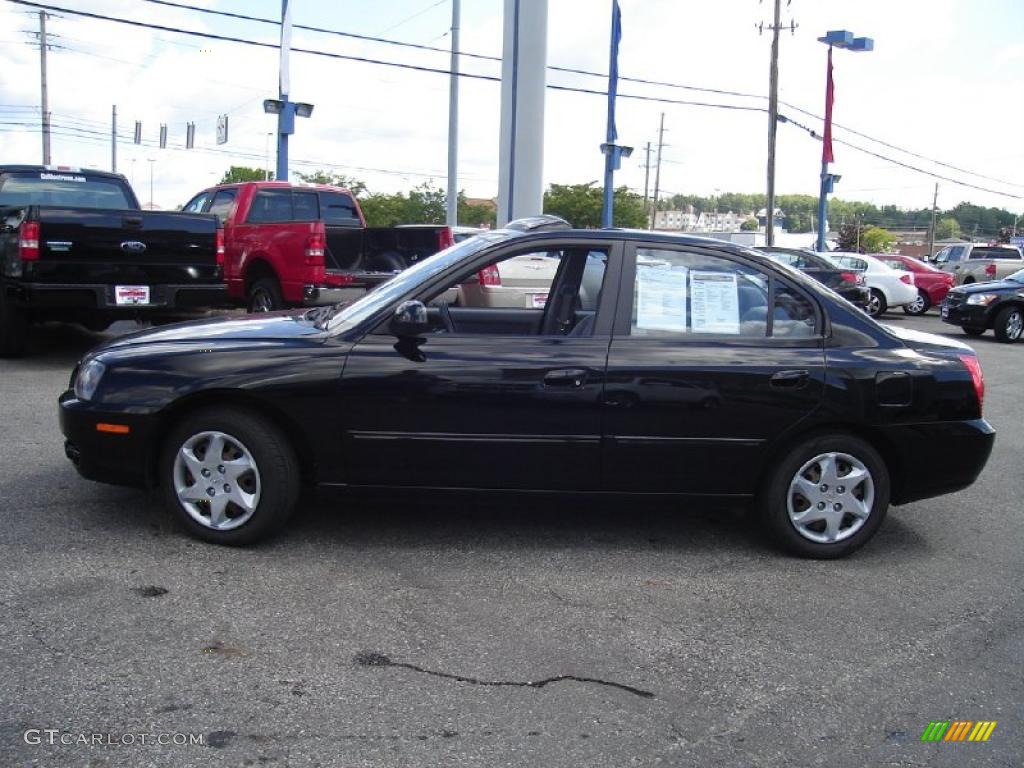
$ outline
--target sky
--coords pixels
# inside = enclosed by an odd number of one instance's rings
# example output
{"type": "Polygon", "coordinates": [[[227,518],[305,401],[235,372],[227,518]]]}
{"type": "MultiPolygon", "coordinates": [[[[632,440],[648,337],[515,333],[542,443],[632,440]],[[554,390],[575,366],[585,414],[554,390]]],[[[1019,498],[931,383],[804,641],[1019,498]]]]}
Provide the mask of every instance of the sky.
{"type": "MultiPolygon", "coordinates": [[[[837,197],[910,208],[929,207],[937,180],[940,209],[965,201],[1024,213],[1024,3],[1019,0],[792,0],[783,2],[783,23],[798,25],[780,36],[780,113],[792,121],[778,126],[777,192],[817,195],[822,145],[794,122],[820,132],[824,101],[826,48],[815,39],[831,29],[847,29],[876,41],[872,53],[834,52],[837,197]],[[847,146],[841,140],[916,168],[919,172],[847,146]]],[[[151,198],[160,207],[179,206],[234,165],[273,166],[274,118],[262,112],[262,100],[278,94],[277,50],[124,25],[57,12],[47,22],[53,48],[48,55],[49,102],[53,118],[53,163],[109,169],[111,106],[118,105],[118,169],[130,179],[143,203],[151,198]],[[156,143],[160,123],[168,124],[170,147],[135,146],[132,135],[135,120],[142,120],[144,140],[156,143]],[[226,145],[215,145],[217,115],[229,114],[230,136],[226,145]],[[196,148],[184,150],[186,122],[196,123],[196,148]]],[[[619,63],[621,77],[658,81],[673,87],[621,81],[617,111],[620,142],[637,148],[616,175],[616,183],[644,193],[646,143],[657,145],[660,114],[666,114],[660,195],[765,191],[770,34],[757,28],[773,14],[770,0],[621,0],[623,32],[619,63]],[[635,99],[626,95],[718,105],[706,106],[635,99]],[[694,88],[750,94],[738,97],[694,88]]],[[[399,192],[424,182],[446,186],[448,106],[448,75],[295,52],[291,58],[292,99],[315,104],[313,117],[299,120],[290,144],[291,172],[324,168],[362,180],[372,192],[399,192]]],[[[0,0],[0,163],[41,162],[39,57],[35,9],[0,0]]],[[[445,49],[450,45],[451,0],[291,0],[294,23],[445,49]]],[[[606,100],[599,95],[548,89],[545,114],[545,183],[586,183],[602,179],[606,100]]],[[[606,90],[611,0],[548,0],[548,65],[597,72],[599,77],[548,70],[549,85],[606,90]]],[[[500,83],[467,77],[460,80],[459,187],[472,197],[494,197],[497,191],[500,83]]],[[[42,0],[52,6],[276,44],[277,27],[138,0],[42,0]]],[[[295,29],[292,46],[447,71],[450,55],[295,29]]],[[[464,52],[501,57],[503,0],[462,0],[461,47],[464,52]]],[[[177,0],[188,5],[273,19],[281,14],[278,0],[177,0]]],[[[500,78],[500,62],[463,57],[465,72],[500,78]]]]}

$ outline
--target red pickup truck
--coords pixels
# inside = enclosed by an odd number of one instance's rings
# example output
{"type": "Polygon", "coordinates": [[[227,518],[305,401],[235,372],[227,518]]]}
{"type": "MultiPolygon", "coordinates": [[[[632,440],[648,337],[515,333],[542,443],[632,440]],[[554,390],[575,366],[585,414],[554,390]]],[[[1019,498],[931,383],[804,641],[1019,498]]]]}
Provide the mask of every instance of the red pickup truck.
{"type": "Polygon", "coordinates": [[[301,185],[270,181],[217,185],[201,192],[184,205],[183,211],[216,214],[224,230],[225,256],[224,271],[229,299],[246,305],[250,312],[271,311],[290,306],[326,304],[352,300],[416,262],[454,244],[450,227],[430,225],[392,228],[367,228],[357,200],[347,189],[324,185],[301,185]]]}

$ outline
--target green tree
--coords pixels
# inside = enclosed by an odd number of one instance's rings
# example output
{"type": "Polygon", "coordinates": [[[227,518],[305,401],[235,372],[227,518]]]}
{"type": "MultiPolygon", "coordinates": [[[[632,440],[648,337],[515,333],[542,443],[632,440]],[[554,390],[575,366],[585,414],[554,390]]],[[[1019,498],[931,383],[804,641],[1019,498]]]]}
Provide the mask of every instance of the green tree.
{"type": "Polygon", "coordinates": [[[897,239],[895,235],[883,228],[873,226],[869,226],[861,233],[861,252],[866,253],[880,253],[889,252],[896,243],[897,239]]]}
{"type": "MultiPolygon", "coordinates": [[[[561,216],[573,226],[579,228],[600,228],[603,208],[603,190],[596,186],[596,181],[588,184],[564,185],[552,184],[544,196],[544,213],[561,216]]],[[[641,196],[631,192],[625,186],[614,190],[613,207],[613,225],[618,227],[633,228],[641,228],[646,226],[647,220],[641,196]]]]}
{"type": "Polygon", "coordinates": [[[369,227],[389,227],[401,224],[443,224],[446,219],[446,196],[443,190],[431,186],[429,182],[425,182],[407,193],[383,194],[370,195],[359,201],[369,227]]]}
{"type": "Polygon", "coordinates": [[[458,200],[458,222],[465,226],[492,228],[496,225],[496,207],[483,204],[469,204],[466,200],[465,196],[461,191],[458,200]]]}
{"type": "Polygon", "coordinates": [[[343,174],[339,174],[324,170],[318,169],[309,173],[296,172],[296,175],[303,181],[310,183],[322,184],[341,187],[349,190],[353,195],[360,196],[367,192],[367,187],[365,183],[352,177],[343,174]]]}
{"type": "Polygon", "coordinates": [[[757,231],[759,228],[759,224],[757,219],[753,217],[749,217],[741,224],[740,229],[742,231],[757,231]]]}
{"type": "MultiPolygon", "coordinates": [[[[253,181],[264,181],[266,173],[263,169],[254,168],[243,166],[236,166],[232,165],[224,174],[218,183],[223,184],[253,181]]],[[[272,172],[270,176],[271,181],[274,177],[272,172]]]]}
{"type": "Polygon", "coordinates": [[[936,222],[935,231],[935,239],[939,240],[960,237],[961,233],[961,228],[959,223],[956,218],[949,216],[940,219],[936,222]]]}

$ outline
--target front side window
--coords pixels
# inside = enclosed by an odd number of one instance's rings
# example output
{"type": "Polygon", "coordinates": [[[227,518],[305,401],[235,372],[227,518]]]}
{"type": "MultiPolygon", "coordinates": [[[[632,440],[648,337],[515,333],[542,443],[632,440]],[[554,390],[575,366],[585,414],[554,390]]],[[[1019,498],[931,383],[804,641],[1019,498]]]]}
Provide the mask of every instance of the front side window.
{"type": "Polygon", "coordinates": [[[692,338],[715,335],[763,338],[770,336],[812,336],[817,334],[817,316],[813,304],[801,294],[778,279],[747,265],[720,257],[698,252],[638,248],[630,334],[634,336],[684,336],[692,338]]]}
{"type": "Polygon", "coordinates": [[[962,259],[965,249],[963,246],[956,246],[950,248],[947,256],[948,261],[953,262],[959,261],[962,259]]]}
{"type": "Polygon", "coordinates": [[[219,222],[222,226],[227,218],[234,204],[237,194],[236,189],[224,189],[218,191],[214,197],[208,212],[217,216],[219,222]]]}
{"type": "Polygon", "coordinates": [[[293,214],[291,194],[290,189],[260,189],[255,195],[247,217],[247,223],[285,222],[293,220],[293,214]]]}

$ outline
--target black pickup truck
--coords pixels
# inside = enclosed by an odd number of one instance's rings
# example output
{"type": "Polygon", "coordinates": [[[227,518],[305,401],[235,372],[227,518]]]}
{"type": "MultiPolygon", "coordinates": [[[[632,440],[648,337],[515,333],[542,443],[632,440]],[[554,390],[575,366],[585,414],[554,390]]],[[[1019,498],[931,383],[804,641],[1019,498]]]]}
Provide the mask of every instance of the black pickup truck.
{"type": "Polygon", "coordinates": [[[124,175],[58,166],[0,165],[0,355],[23,353],[29,323],[50,320],[78,322],[93,330],[101,330],[117,319],[169,319],[193,315],[198,308],[224,303],[226,292],[223,276],[223,244],[215,215],[143,211],[124,175]]]}

